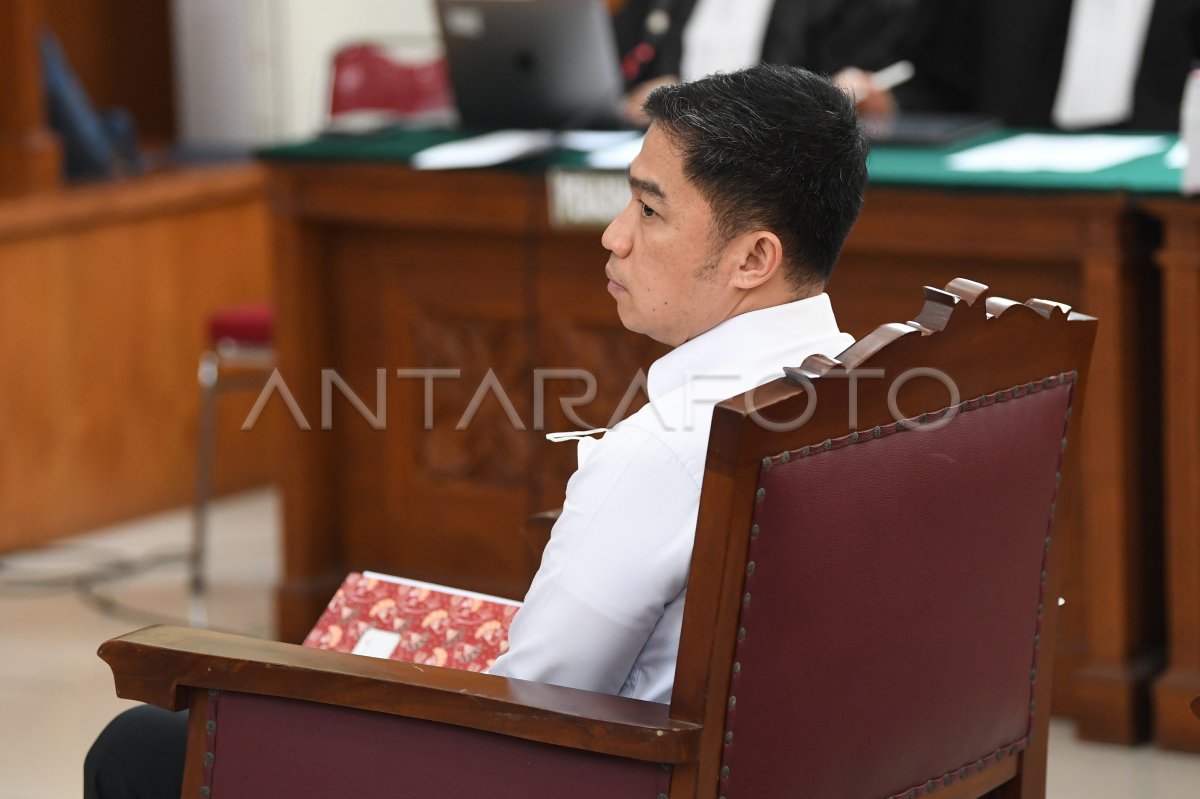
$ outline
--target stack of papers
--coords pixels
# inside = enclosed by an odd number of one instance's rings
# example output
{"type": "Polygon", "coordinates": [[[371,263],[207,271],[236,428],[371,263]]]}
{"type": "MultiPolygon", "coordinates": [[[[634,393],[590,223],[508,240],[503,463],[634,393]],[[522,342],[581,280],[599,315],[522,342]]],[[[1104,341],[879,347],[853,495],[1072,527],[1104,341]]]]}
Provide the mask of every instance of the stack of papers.
{"type": "Polygon", "coordinates": [[[478,168],[493,166],[548,151],[555,146],[555,132],[548,130],[503,130],[430,147],[413,156],[411,165],[414,169],[435,170],[478,168]]]}
{"type": "Polygon", "coordinates": [[[598,168],[625,169],[640,150],[642,135],[635,131],[583,131],[521,130],[514,129],[497,131],[430,147],[416,154],[411,161],[412,168],[426,170],[440,170],[490,167],[560,148],[589,153],[589,164],[598,168]],[[599,163],[592,163],[593,158],[599,159],[599,163]],[[600,166],[610,163],[614,166],[600,166]]]}

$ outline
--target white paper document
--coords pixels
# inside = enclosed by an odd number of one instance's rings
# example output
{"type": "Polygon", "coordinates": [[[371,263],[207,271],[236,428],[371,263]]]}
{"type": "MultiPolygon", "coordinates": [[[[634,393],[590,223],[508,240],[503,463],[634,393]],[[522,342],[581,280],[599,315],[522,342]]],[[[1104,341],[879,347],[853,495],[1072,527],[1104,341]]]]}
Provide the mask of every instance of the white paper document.
{"type": "Polygon", "coordinates": [[[950,170],[969,172],[1029,172],[1042,171],[1072,173],[1083,173],[1103,170],[1144,156],[1160,153],[1167,148],[1168,136],[1139,136],[1100,134],[1037,134],[1029,133],[1016,135],[1000,141],[982,145],[947,156],[946,163],[950,170]]]}
{"type": "Polygon", "coordinates": [[[642,134],[638,131],[628,130],[605,131],[583,130],[571,130],[560,133],[558,144],[561,148],[584,152],[593,152],[624,144],[636,138],[640,139],[642,134]]]}
{"type": "Polygon", "coordinates": [[[411,165],[414,169],[433,170],[479,168],[497,165],[552,149],[556,142],[556,132],[549,130],[501,130],[478,136],[434,146],[418,152],[411,160],[411,165]]]}
{"type": "Polygon", "coordinates": [[[1164,165],[1169,168],[1174,169],[1183,169],[1187,166],[1188,160],[1188,149],[1185,142],[1181,140],[1168,150],[1164,156],[1164,165]]]}
{"type": "Polygon", "coordinates": [[[639,135],[637,137],[616,145],[592,152],[587,158],[587,164],[595,169],[627,170],[634,159],[640,153],[644,137],[639,135]]]}

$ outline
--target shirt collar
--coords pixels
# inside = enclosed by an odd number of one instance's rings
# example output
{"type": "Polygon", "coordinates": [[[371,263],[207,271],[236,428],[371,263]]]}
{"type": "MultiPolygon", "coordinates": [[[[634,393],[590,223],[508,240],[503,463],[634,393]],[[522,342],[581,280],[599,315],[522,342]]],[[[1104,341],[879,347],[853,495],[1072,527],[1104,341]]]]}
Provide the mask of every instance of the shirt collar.
{"type": "MultiPolygon", "coordinates": [[[[823,293],[815,296],[734,316],[699,336],[684,343],[654,362],[647,375],[647,393],[650,400],[655,401],[700,375],[728,372],[730,368],[743,371],[761,368],[765,360],[784,358],[801,342],[838,335],[839,331],[828,296],[823,293]]],[[[773,364],[781,372],[785,365],[799,365],[780,362],[773,364]]]]}

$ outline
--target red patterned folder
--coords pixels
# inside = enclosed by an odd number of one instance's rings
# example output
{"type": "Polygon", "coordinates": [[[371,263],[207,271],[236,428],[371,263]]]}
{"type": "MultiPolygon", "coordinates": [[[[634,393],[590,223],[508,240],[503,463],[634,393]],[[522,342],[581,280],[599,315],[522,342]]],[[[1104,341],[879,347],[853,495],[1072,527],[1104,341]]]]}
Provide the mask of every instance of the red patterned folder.
{"type": "Polygon", "coordinates": [[[433,665],[479,672],[488,668],[508,647],[508,628],[521,603],[512,600],[370,572],[349,574],[304,642],[305,646],[353,653],[425,665],[433,665]]]}

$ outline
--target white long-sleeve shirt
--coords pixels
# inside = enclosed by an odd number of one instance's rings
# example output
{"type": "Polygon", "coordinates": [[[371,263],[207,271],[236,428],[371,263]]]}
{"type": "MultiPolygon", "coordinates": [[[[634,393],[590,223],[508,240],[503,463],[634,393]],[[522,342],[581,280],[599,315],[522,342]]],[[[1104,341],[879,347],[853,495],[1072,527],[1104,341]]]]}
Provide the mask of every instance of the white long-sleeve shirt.
{"type": "Polygon", "coordinates": [[[580,465],[568,483],[562,514],[556,523],[538,571],[509,632],[510,650],[493,664],[489,673],[662,702],[670,701],[713,405],[782,375],[783,366],[796,366],[813,353],[836,356],[854,341],[839,331],[827,295],[823,295],[736,316],[668,353],[653,364],[647,376],[648,403],[581,452],[580,465]]]}

